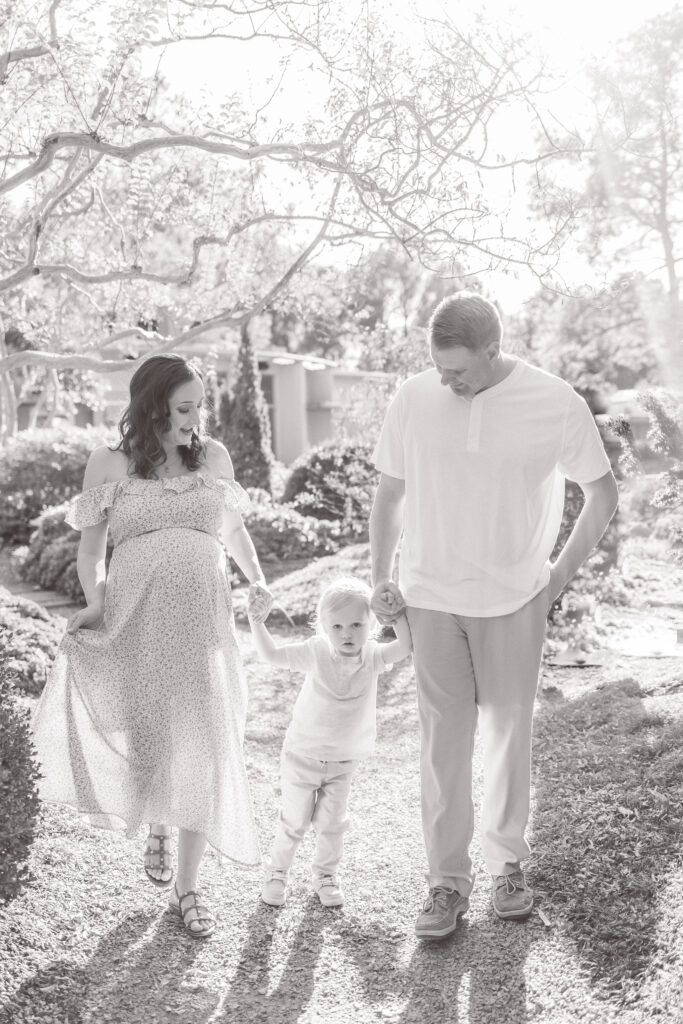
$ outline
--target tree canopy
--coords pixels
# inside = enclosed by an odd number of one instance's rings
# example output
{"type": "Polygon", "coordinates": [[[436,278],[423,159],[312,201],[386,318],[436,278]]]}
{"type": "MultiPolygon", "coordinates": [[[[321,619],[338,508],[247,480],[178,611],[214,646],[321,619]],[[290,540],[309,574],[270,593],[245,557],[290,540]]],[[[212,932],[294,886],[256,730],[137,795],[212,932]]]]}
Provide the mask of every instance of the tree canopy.
{"type": "Polygon", "coordinates": [[[0,282],[5,327],[18,328],[31,344],[18,351],[0,350],[4,420],[11,419],[13,396],[7,372],[25,366],[111,370],[125,365],[106,351],[134,341],[148,351],[172,350],[218,326],[239,327],[269,306],[309,261],[325,250],[355,242],[393,245],[427,266],[446,273],[460,261],[482,268],[510,260],[540,268],[556,257],[554,224],[517,238],[504,221],[505,196],[514,188],[514,170],[547,158],[555,146],[545,129],[543,147],[525,153],[518,144],[503,152],[503,125],[511,110],[539,126],[534,100],[542,80],[523,39],[506,38],[480,18],[464,28],[450,20],[415,19],[408,32],[397,33],[362,0],[342,5],[326,0],[239,0],[234,5],[205,0],[45,0],[1,0],[0,21],[6,27],[0,61],[0,153],[0,211],[5,229],[0,247],[0,282]],[[200,63],[218,48],[225,61],[221,95],[204,95],[179,78],[168,56],[178,51],[200,63]],[[251,92],[240,88],[253,67],[251,92]]]}

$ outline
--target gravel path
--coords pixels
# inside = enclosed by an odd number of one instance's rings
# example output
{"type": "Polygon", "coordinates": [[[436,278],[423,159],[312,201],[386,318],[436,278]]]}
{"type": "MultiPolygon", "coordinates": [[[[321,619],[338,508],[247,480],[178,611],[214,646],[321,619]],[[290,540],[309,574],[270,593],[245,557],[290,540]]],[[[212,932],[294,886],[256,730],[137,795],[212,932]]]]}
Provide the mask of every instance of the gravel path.
{"type": "MultiPolygon", "coordinates": [[[[0,1022],[11,1024],[181,1021],[194,1024],[252,1021],[270,1024],[347,1024],[468,1022],[472,1024],[597,1024],[683,1021],[683,882],[679,835],[667,830],[675,805],[674,794],[663,793],[660,817],[654,799],[622,815],[613,805],[614,768],[637,767],[644,741],[654,730],[671,758],[683,731],[680,660],[615,659],[608,669],[544,669],[537,709],[532,879],[542,890],[536,912],[526,924],[500,923],[490,910],[487,878],[473,841],[478,878],[468,914],[453,938],[432,946],[418,943],[411,930],[424,892],[424,854],[419,822],[418,736],[411,665],[383,677],[378,715],[379,737],[376,756],[362,767],[352,790],[352,823],[344,869],[347,903],[342,910],[323,910],[308,887],[311,836],[298,854],[287,906],[275,911],[258,901],[260,873],[206,860],[202,888],[220,920],[210,942],[192,941],[165,908],[165,896],[145,882],[140,861],[142,843],[88,828],[69,810],[47,807],[33,855],[34,885],[0,913],[0,1022]],[[641,834],[652,838],[660,872],[654,898],[619,868],[610,851],[627,845],[633,857],[641,834]],[[635,908],[640,919],[625,945],[618,942],[619,923],[635,908]],[[619,756],[606,724],[612,711],[618,715],[619,756]],[[581,901],[570,902],[580,879],[581,901]],[[610,919],[618,921],[612,944],[610,919]],[[591,765],[578,755],[591,751],[591,765]]],[[[278,751],[297,687],[288,675],[254,662],[248,633],[240,633],[252,686],[246,750],[262,843],[267,849],[276,816],[278,751]]],[[[476,750],[475,787],[481,792],[480,757],[476,750]]]]}

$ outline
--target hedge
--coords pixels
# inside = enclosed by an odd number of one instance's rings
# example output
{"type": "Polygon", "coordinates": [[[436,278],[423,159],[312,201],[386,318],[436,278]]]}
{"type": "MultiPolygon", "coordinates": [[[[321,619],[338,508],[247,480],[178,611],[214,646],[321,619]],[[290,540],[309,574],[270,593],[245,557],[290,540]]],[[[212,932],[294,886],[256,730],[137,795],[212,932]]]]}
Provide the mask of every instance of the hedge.
{"type": "Polygon", "coordinates": [[[37,785],[40,775],[31,736],[28,710],[21,706],[11,682],[12,671],[0,659],[0,901],[7,902],[17,896],[31,877],[27,864],[40,810],[37,785]]]}
{"type": "Polygon", "coordinates": [[[62,503],[80,492],[87,460],[93,449],[104,443],[112,441],[111,430],[102,428],[79,428],[68,425],[61,425],[54,428],[18,432],[0,450],[0,538],[11,544],[27,543],[31,530],[31,522],[47,508],[62,503]]]}

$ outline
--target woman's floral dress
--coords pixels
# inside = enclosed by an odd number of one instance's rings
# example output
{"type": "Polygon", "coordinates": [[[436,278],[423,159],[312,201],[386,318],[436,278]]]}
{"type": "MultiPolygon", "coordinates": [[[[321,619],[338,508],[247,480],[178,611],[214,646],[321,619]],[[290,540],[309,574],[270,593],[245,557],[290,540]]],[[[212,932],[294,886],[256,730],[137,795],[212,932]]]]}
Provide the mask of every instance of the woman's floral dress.
{"type": "Polygon", "coordinates": [[[130,478],[89,489],[72,502],[66,521],[79,530],[108,518],[114,548],[107,577],[104,622],[98,630],[83,629],[64,637],[34,720],[35,740],[44,773],[42,799],[73,805],[95,824],[136,832],[141,823],[161,822],[206,834],[212,846],[236,863],[260,864],[260,854],[243,755],[247,695],[235,632],[230,590],[220,530],[224,507],[244,512],[249,498],[236,482],[211,477],[204,467],[193,474],[160,480],[130,478]]]}

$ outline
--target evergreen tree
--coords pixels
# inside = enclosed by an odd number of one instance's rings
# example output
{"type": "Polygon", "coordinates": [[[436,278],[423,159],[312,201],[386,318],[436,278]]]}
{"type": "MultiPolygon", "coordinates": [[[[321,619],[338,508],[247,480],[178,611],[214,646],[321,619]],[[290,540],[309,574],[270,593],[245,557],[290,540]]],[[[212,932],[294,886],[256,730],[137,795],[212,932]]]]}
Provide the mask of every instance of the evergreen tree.
{"type": "Polygon", "coordinates": [[[237,373],[227,427],[225,441],[233,461],[236,479],[244,486],[259,487],[271,492],[271,473],[273,461],[270,424],[268,409],[261,389],[257,362],[248,331],[248,322],[242,324],[237,373]]]}
{"type": "Polygon", "coordinates": [[[219,392],[218,404],[217,421],[214,435],[228,447],[230,446],[230,422],[234,403],[232,395],[226,384],[219,392]]]}

